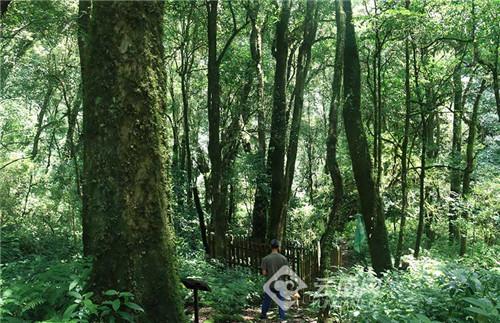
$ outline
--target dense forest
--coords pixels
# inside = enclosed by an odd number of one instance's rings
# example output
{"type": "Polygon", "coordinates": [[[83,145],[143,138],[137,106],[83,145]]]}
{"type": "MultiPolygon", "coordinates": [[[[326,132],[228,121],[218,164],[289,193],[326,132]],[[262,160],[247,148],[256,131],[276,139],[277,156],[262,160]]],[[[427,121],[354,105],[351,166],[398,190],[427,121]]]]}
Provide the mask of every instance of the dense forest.
{"type": "MultiPolygon", "coordinates": [[[[4,322],[186,322],[198,319],[207,322],[259,321],[267,274],[262,257],[271,252],[270,240],[277,239],[289,265],[308,286],[294,290],[293,306],[285,313],[290,322],[500,322],[500,93],[499,86],[500,2],[496,0],[341,0],[47,1],[1,0],[0,47],[0,198],[1,237],[0,320],[4,322]],[[188,287],[193,281],[204,286],[197,292],[188,287]]],[[[275,305],[268,314],[268,321],[280,319],[275,305]]]]}

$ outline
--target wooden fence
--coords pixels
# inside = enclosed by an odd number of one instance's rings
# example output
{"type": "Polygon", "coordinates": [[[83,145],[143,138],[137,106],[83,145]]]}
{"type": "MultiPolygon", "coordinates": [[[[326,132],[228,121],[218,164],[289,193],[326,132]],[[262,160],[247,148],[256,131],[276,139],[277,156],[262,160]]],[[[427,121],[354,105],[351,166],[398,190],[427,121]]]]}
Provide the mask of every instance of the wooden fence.
{"type": "MultiPolygon", "coordinates": [[[[251,268],[259,272],[262,258],[270,253],[270,245],[253,241],[249,237],[235,236],[226,236],[225,260],[227,264],[231,266],[242,266],[251,268]]],[[[320,253],[319,242],[308,246],[301,246],[297,244],[289,242],[284,242],[281,247],[281,252],[288,260],[289,265],[308,286],[312,287],[316,278],[319,275],[320,253]]],[[[213,246],[214,244],[214,234],[210,233],[208,237],[210,255],[212,258],[215,254],[213,246]]],[[[333,261],[332,266],[341,266],[341,257],[340,250],[337,248],[333,261]]]]}

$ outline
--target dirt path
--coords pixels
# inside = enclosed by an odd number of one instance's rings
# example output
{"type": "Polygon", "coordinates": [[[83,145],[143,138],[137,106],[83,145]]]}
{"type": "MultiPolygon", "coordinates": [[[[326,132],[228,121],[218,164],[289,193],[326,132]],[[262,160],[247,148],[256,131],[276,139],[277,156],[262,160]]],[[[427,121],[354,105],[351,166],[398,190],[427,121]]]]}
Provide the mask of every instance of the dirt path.
{"type": "MultiPolygon", "coordinates": [[[[268,320],[259,320],[260,312],[260,308],[250,308],[246,309],[242,315],[245,322],[279,322],[279,320],[277,308],[274,308],[268,312],[268,320]]],[[[311,317],[311,313],[303,308],[294,307],[287,312],[286,322],[316,322],[316,319],[311,317]]]]}

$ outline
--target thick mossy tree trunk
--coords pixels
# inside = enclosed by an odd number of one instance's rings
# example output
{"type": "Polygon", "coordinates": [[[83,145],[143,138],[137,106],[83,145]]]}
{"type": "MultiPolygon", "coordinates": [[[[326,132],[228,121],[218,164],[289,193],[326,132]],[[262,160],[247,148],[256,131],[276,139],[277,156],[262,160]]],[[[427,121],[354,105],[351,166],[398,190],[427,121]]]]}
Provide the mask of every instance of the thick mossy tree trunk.
{"type": "Polygon", "coordinates": [[[111,289],[133,292],[145,312],[139,320],[145,322],[180,322],[184,319],[178,291],[179,282],[175,273],[174,236],[168,219],[170,210],[166,173],[167,169],[167,159],[164,134],[165,89],[163,41],[163,2],[96,1],[93,6],[89,29],[88,62],[84,84],[85,90],[83,123],[84,161],[84,218],[88,219],[94,259],[89,288],[95,292],[95,297],[100,298],[103,291],[111,289]]]}
{"type": "Polygon", "coordinates": [[[290,2],[287,0],[281,1],[281,10],[279,19],[276,26],[274,56],[276,61],[273,95],[273,103],[270,140],[268,150],[268,158],[267,162],[268,172],[271,178],[271,198],[269,214],[268,239],[276,238],[281,239],[283,235],[284,224],[283,211],[285,204],[286,197],[285,168],[285,161],[286,119],[286,115],[287,103],[286,98],[288,47],[288,26],[290,15],[290,2]]]}
{"type": "MultiPolygon", "coordinates": [[[[451,163],[452,168],[450,172],[450,195],[451,199],[458,199],[461,192],[461,173],[460,169],[461,159],[462,131],[462,116],[463,112],[462,101],[462,91],[461,70],[460,65],[455,68],[453,75],[453,88],[454,92],[453,115],[452,140],[452,147],[450,155],[451,163]]],[[[451,203],[449,215],[449,240],[454,242],[458,237],[458,230],[455,222],[457,218],[457,214],[458,210],[456,210],[455,203],[451,203]]]]}
{"type": "Polygon", "coordinates": [[[346,134],[356,184],[360,199],[362,212],[365,225],[373,268],[378,273],[391,269],[392,265],[384,214],[381,208],[381,201],[372,176],[372,167],[368,145],[363,126],[360,107],[361,99],[361,85],[359,55],[357,47],[354,26],[352,22],[352,14],[351,1],[345,1],[346,23],[343,78],[344,88],[344,100],[343,115],[346,134]]]}
{"type": "MultiPolygon", "coordinates": [[[[327,270],[331,268],[333,262],[334,252],[333,248],[334,246],[335,233],[341,230],[340,209],[343,202],[344,196],[343,178],[338,164],[337,157],[338,127],[338,116],[341,99],[341,95],[344,47],[345,35],[345,13],[343,7],[343,0],[335,0],[335,17],[337,33],[336,38],[336,48],[333,79],[332,84],[332,96],[330,104],[329,117],[329,124],[327,142],[326,162],[329,174],[333,184],[333,195],[334,199],[330,211],[325,230],[321,237],[320,244],[321,255],[320,260],[320,276],[325,277],[327,270]]],[[[319,312],[318,317],[318,322],[326,322],[329,314],[330,308],[329,304],[323,304],[319,312]]]]}

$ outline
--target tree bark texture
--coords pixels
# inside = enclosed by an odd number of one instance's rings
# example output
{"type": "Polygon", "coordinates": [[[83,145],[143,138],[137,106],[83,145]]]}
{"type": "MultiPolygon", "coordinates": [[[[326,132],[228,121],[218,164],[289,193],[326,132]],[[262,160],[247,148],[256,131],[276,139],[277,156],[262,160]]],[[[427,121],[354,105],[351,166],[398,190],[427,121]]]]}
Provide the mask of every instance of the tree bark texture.
{"type": "Polygon", "coordinates": [[[276,238],[281,239],[283,235],[284,223],[284,219],[282,216],[286,198],[285,167],[285,142],[286,138],[285,131],[287,125],[286,116],[287,103],[286,98],[287,74],[288,48],[288,26],[290,15],[290,2],[287,0],[281,1],[281,9],[279,19],[276,25],[274,55],[276,62],[274,81],[273,98],[273,105],[271,121],[271,130],[267,163],[268,173],[271,179],[271,197],[269,213],[268,234],[268,239],[276,238]]]}
{"type": "Polygon", "coordinates": [[[170,210],[169,204],[167,172],[167,151],[165,143],[165,87],[163,42],[163,2],[93,2],[88,38],[88,64],[84,79],[84,107],[83,128],[84,150],[83,216],[87,219],[94,260],[89,285],[98,299],[102,292],[111,289],[132,292],[145,311],[139,320],[143,322],[183,322],[183,312],[178,291],[179,282],[175,272],[174,235],[169,222],[170,210]]]}
{"type": "Polygon", "coordinates": [[[361,203],[361,208],[368,239],[368,244],[374,270],[379,273],[392,268],[392,262],[390,254],[385,218],[381,206],[381,201],[372,176],[372,167],[368,144],[363,127],[360,108],[361,94],[360,66],[354,26],[352,22],[352,16],[351,1],[345,1],[346,23],[343,79],[344,87],[344,98],[343,117],[354,176],[361,203]]]}

